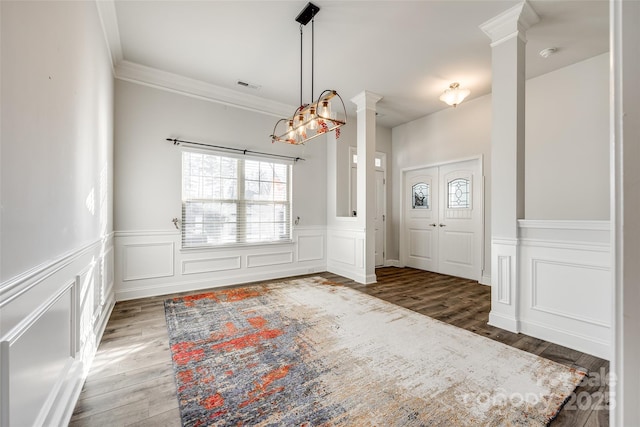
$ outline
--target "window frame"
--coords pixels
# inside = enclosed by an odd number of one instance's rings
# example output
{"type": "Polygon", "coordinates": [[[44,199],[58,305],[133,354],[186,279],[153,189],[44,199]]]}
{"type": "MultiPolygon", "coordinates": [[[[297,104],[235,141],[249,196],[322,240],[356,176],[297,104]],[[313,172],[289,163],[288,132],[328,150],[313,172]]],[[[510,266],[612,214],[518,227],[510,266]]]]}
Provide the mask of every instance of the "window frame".
{"type": "MultiPolygon", "coordinates": [[[[244,155],[235,155],[231,153],[214,150],[206,150],[191,148],[182,148],[181,153],[181,224],[180,231],[182,251],[214,250],[222,248],[256,246],[289,244],[293,243],[293,220],[292,216],[293,206],[293,185],[292,181],[293,171],[293,162],[284,160],[270,158],[266,156],[244,155]],[[215,199],[189,198],[185,197],[185,177],[184,159],[185,153],[193,153],[231,159],[236,160],[236,199],[215,199]],[[236,203],[236,220],[235,241],[221,243],[187,244],[186,227],[190,222],[185,222],[186,216],[186,205],[190,200],[198,202],[223,203],[236,203]],[[285,165],[287,170],[286,195],[285,201],[247,199],[245,192],[247,180],[246,175],[246,161],[252,161],[269,163],[273,165],[285,165]],[[247,240],[248,219],[247,214],[247,208],[249,204],[257,205],[274,204],[284,205],[287,218],[285,222],[288,238],[275,240],[253,241],[247,240]]],[[[274,228],[278,222],[274,219],[274,228]]]]}

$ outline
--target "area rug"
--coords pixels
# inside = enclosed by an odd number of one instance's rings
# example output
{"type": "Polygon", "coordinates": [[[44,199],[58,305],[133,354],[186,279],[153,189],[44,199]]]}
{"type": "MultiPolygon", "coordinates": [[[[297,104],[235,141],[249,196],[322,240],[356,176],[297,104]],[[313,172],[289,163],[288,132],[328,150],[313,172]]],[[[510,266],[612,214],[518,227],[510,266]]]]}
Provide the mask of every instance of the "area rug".
{"type": "Polygon", "coordinates": [[[165,309],[183,426],[222,425],[249,425],[324,426],[339,425],[382,426],[547,425],[555,416],[585,374],[581,372],[452,326],[321,278],[312,277],[254,286],[221,290],[166,300],[165,309]]]}

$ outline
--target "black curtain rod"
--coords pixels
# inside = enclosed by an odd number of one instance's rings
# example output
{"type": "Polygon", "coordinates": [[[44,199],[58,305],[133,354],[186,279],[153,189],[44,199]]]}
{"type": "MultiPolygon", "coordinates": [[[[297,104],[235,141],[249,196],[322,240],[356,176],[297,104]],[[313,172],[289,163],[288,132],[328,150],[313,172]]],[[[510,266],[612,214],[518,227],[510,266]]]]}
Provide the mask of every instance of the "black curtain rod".
{"type": "Polygon", "coordinates": [[[305,159],[300,157],[296,157],[256,151],[235,148],[202,143],[190,141],[182,140],[174,138],[166,138],[167,141],[171,142],[175,145],[179,145],[182,143],[192,145],[201,146],[232,151],[239,152],[243,153],[244,155],[248,154],[255,154],[273,157],[279,158],[283,158],[292,160],[296,162],[300,160],[304,161],[305,159]]]}

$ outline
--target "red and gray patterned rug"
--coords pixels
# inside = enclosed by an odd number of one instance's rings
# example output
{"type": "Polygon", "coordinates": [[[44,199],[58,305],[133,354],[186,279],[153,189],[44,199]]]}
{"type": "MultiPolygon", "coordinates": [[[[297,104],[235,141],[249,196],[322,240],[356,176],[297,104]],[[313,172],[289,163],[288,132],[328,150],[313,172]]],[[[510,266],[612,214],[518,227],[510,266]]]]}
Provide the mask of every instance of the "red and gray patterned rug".
{"type": "Polygon", "coordinates": [[[443,426],[482,425],[546,425],[552,420],[583,377],[584,373],[491,340],[317,277],[290,280],[272,284],[221,290],[164,301],[183,426],[224,425],[373,425],[396,426],[423,425],[443,426]]]}

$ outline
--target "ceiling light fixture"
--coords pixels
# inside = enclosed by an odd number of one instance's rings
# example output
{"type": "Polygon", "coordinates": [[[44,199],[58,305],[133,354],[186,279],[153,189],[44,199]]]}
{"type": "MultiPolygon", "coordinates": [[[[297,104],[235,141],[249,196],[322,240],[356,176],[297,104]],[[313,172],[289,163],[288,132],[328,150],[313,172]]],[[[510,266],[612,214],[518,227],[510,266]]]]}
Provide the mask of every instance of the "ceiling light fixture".
{"type": "Polygon", "coordinates": [[[324,90],[316,100],[314,99],[314,18],[320,8],[309,2],[295,19],[300,25],[300,104],[291,117],[278,120],[275,125],[271,136],[272,143],[277,141],[296,145],[303,144],[312,139],[332,131],[336,130],[336,137],[339,137],[339,128],[346,123],[346,108],[340,95],[334,90],[324,90]],[[302,65],[303,51],[303,29],[310,21],[312,25],[311,82],[311,104],[304,104],[302,95],[303,81],[303,69],[302,65]],[[332,108],[332,102],[336,104],[337,108],[332,108]],[[339,105],[335,100],[340,101],[339,105]]]}
{"type": "Polygon", "coordinates": [[[461,88],[460,87],[459,83],[455,82],[450,84],[449,88],[445,90],[443,94],[438,98],[442,101],[451,106],[455,107],[459,104],[470,94],[470,90],[461,88]]]}

